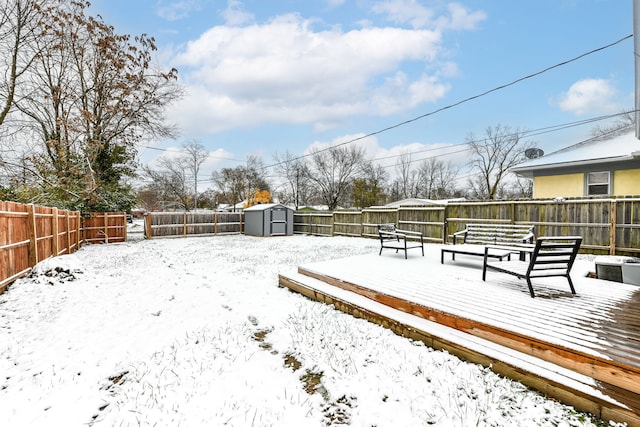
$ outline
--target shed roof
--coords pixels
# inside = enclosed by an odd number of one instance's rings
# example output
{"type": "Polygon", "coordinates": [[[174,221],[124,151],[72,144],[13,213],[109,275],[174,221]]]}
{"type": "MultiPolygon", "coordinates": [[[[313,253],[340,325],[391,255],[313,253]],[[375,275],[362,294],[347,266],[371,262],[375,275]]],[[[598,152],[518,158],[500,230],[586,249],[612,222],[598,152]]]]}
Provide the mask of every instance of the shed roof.
{"type": "Polygon", "coordinates": [[[270,209],[274,207],[283,207],[288,209],[292,209],[284,205],[276,203],[269,203],[267,204],[257,204],[243,210],[246,212],[247,211],[261,211],[270,209]]]}
{"type": "Polygon", "coordinates": [[[609,139],[593,138],[564,148],[538,158],[527,161],[511,169],[515,173],[526,176],[532,176],[533,172],[537,170],[605,163],[640,159],[640,141],[636,138],[634,133],[632,132],[609,139]]]}

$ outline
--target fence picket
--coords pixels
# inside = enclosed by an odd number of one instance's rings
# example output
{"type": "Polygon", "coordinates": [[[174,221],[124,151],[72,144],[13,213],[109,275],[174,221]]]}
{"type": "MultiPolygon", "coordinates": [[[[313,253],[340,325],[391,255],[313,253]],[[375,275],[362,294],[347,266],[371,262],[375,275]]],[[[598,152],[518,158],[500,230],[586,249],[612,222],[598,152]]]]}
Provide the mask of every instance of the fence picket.
{"type": "Polygon", "coordinates": [[[72,253],[80,248],[81,242],[94,243],[126,241],[126,216],[123,212],[115,213],[96,214],[83,220],[78,212],[27,204],[0,201],[0,293],[4,292],[11,283],[26,274],[39,262],[50,257],[72,253]],[[96,236],[96,230],[103,232],[104,236],[96,236]]]}
{"type": "Polygon", "coordinates": [[[402,206],[398,208],[372,207],[361,211],[335,212],[294,212],[294,234],[327,235],[344,235],[377,238],[377,224],[392,223],[403,229],[422,232],[426,240],[435,243],[446,243],[449,236],[462,229],[469,223],[534,224],[536,236],[580,235],[584,237],[582,249],[585,253],[640,256],[640,197],[621,197],[619,198],[531,200],[521,201],[478,201],[452,202],[444,206],[402,206]]]}
{"type": "Polygon", "coordinates": [[[145,235],[146,239],[162,237],[174,237],[205,236],[227,234],[239,234],[243,232],[243,212],[217,212],[213,213],[209,212],[152,212],[145,214],[145,235]]]}

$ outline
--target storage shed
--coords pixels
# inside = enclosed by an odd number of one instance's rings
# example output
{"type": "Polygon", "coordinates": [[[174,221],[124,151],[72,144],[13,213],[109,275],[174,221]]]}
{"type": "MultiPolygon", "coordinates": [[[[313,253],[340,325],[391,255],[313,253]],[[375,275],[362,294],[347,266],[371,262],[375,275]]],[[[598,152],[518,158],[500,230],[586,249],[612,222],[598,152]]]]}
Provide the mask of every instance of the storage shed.
{"type": "Polygon", "coordinates": [[[293,218],[294,210],[283,205],[279,204],[258,204],[244,210],[244,218],[245,224],[244,231],[246,235],[263,236],[276,236],[293,235],[293,218]]]}

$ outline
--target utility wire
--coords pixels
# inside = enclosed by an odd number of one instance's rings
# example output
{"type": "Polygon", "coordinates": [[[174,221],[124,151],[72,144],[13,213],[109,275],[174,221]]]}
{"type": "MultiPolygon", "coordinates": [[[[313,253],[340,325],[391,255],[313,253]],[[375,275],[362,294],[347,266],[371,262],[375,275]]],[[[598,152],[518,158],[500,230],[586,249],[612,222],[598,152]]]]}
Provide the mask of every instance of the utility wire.
{"type": "MultiPolygon", "coordinates": [[[[505,135],[507,137],[511,137],[517,135],[521,135],[522,138],[530,137],[553,132],[592,123],[598,121],[610,119],[619,116],[628,114],[628,112],[623,112],[614,114],[596,117],[577,121],[548,126],[532,130],[523,130],[523,131],[505,135]]],[[[411,155],[434,151],[449,149],[449,148],[463,146],[468,144],[468,142],[464,142],[462,143],[450,144],[443,146],[435,147],[419,150],[404,152],[400,154],[396,154],[382,157],[378,157],[371,159],[373,161],[384,160],[392,158],[400,157],[404,155],[411,155]]],[[[488,141],[488,138],[480,139],[474,141],[478,142],[484,142],[488,141]]],[[[447,152],[440,155],[443,156],[453,153],[447,152]]],[[[460,151],[455,151],[454,153],[458,153],[460,151]]]]}
{"type": "MultiPolygon", "coordinates": [[[[633,37],[633,33],[616,41],[584,53],[574,57],[512,81],[440,108],[405,121],[396,124],[346,141],[311,153],[262,167],[262,169],[268,169],[282,164],[288,161],[298,160],[312,155],[356,142],[397,128],[436,114],[495,92],[540,75],[583,58],[614,46],[621,43],[626,40],[633,37]]],[[[611,118],[620,115],[629,113],[627,112],[593,118],[559,125],[551,126],[531,131],[524,131],[523,135],[530,136],[534,136],[568,128],[611,118]]],[[[372,160],[381,160],[409,154],[414,154],[457,146],[467,145],[467,142],[445,146],[443,147],[433,148],[374,159],[372,160]]],[[[180,153],[183,151],[172,150],[140,145],[140,147],[159,151],[180,153]]],[[[235,161],[244,163],[243,160],[225,158],[208,155],[208,157],[217,159],[235,161]]],[[[452,153],[446,153],[442,155],[459,153],[467,150],[460,150],[452,153]]],[[[428,159],[428,157],[420,160],[428,159]]]]}
{"type": "MultiPolygon", "coordinates": [[[[312,155],[356,142],[397,128],[414,122],[479,98],[514,85],[523,81],[540,75],[560,67],[579,60],[585,57],[609,48],[621,43],[626,40],[632,38],[633,33],[614,42],[579,55],[575,57],[548,67],[541,70],[488,90],[476,95],[461,100],[435,110],[385,128],[372,132],[326,148],[317,150],[313,153],[305,154],[290,160],[296,160],[308,157],[312,155]]],[[[274,167],[284,163],[285,161],[266,166],[264,168],[274,167]]]]}
{"type": "MultiPolygon", "coordinates": [[[[531,130],[526,130],[520,133],[523,137],[530,137],[553,132],[613,118],[633,113],[633,111],[624,111],[624,112],[594,117],[576,121],[547,126],[531,130]]],[[[373,158],[371,161],[377,161],[391,159],[407,155],[411,155],[450,149],[457,147],[469,146],[467,141],[462,143],[450,144],[445,146],[435,147],[419,150],[386,156],[373,158]]],[[[441,153],[415,159],[411,159],[410,163],[418,162],[436,157],[442,157],[462,153],[469,150],[470,146],[458,150],[441,153]]],[[[210,183],[214,180],[210,178],[198,178],[199,183],[210,183]]],[[[267,175],[265,178],[281,178],[285,175],[267,175]]],[[[380,166],[385,169],[395,167],[395,164],[380,166]]],[[[620,129],[614,129],[613,131],[607,132],[602,136],[612,133],[620,131],[620,129]]],[[[195,182],[194,178],[190,178],[185,182],[190,183],[195,182]]],[[[592,137],[577,143],[578,144],[594,139],[592,137]]],[[[152,182],[152,180],[145,178],[142,182],[152,182]]],[[[515,132],[506,136],[512,136],[518,134],[515,132]]],[[[486,141],[489,139],[485,138],[477,141],[486,141]]],[[[158,170],[152,170],[155,172],[163,172],[158,170]]]]}

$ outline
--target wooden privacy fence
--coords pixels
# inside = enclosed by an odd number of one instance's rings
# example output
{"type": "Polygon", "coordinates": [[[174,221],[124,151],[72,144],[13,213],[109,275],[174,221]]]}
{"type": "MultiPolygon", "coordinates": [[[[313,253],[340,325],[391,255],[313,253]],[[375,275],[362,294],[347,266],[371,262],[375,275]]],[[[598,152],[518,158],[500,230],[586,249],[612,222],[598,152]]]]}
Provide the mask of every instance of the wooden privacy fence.
{"type": "MultiPolygon", "coordinates": [[[[334,221],[335,215],[339,212],[294,212],[294,234],[308,234],[322,236],[330,236],[334,235],[334,221]]],[[[335,224],[339,230],[350,230],[350,232],[342,231],[340,234],[355,236],[359,236],[358,232],[362,227],[360,223],[356,224],[350,223],[340,223],[338,220],[338,224],[335,224]]],[[[345,222],[351,212],[344,212],[342,218],[345,222]]]]}
{"type": "Polygon", "coordinates": [[[74,252],[80,246],[80,213],[33,205],[27,205],[11,202],[0,202],[0,293],[4,291],[10,283],[30,271],[32,267],[40,261],[50,257],[74,252]]]}
{"type": "Polygon", "coordinates": [[[78,249],[83,242],[100,243],[126,240],[126,217],[124,213],[95,214],[88,218],[82,218],[79,212],[35,205],[0,201],[0,293],[4,292],[9,285],[18,278],[26,274],[39,262],[50,257],[73,253],[78,249]]]}
{"type": "Polygon", "coordinates": [[[154,212],[145,214],[145,238],[150,239],[157,237],[175,237],[198,236],[233,234],[240,234],[243,230],[243,212],[215,212],[154,212]]]}
{"type": "Polygon", "coordinates": [[[597,254],[640,256],[640,198],[636,197],[603,198],[514,201],[455,202],[444,205],[422,206],[406,206],[398,208],[373,207],[361,211],[307,212],[294,214],[294,233],[329,236],[338,235],[348,236],[377,237],[377,224],[392,223],[403,229],[422,232],[426,240],[435,243],[446,243],[450,235],[463,229],[469,223],[534,224],[536,236],[560,236],[579,235],[583,237],[582,251],[597,254]]]}
{"type": "Polygon", "coordinates": [[[314,212],[294,213],[294,233],[327,236],[339,235],[344,236],[378,238],[377,224],[395,223],[398,228],[422,232],[426,241],[440,243],[444,241],[442,232],[444,221],[445,208],[441,206],[427,207],[413,207],[388,208],[382,207],[367,208],[361,211],[314,212]]]}
{"type": "Polygon", "coordinates": [[[83,241],[90,244],[97,243],[112,243],[125,242],[127,238],[126,212],[106,212],[104,213],[92,213],[90,217],[83,218],[83,241]]]}

